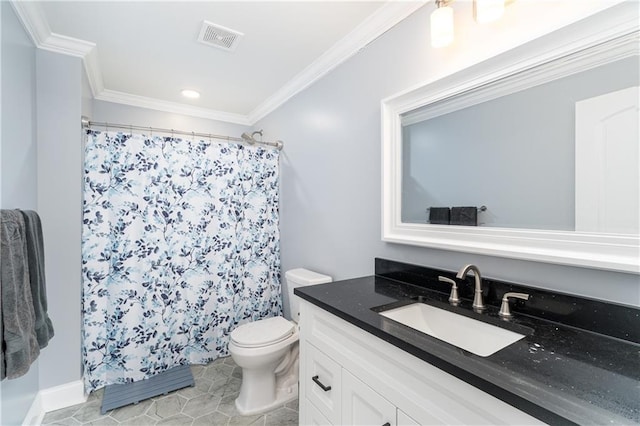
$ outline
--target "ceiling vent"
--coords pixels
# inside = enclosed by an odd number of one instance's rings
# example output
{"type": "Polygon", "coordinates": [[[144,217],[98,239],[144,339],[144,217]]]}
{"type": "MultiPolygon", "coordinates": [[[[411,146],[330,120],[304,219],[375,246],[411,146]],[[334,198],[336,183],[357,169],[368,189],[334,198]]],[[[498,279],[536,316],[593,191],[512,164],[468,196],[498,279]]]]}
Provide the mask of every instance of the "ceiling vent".
{"type": "Polygon", "coordinates": [[[199,42],[225,50],[230,51],[235,51],[240,38],[245,34],[207,21],[204,21],[198,39],[199,42]]]}

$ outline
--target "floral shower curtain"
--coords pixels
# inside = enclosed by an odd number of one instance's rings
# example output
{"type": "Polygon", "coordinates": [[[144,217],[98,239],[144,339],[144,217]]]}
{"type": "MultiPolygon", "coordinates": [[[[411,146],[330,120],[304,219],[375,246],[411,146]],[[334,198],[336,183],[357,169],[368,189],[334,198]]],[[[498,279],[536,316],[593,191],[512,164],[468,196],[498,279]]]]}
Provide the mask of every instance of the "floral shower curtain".
{"type": "Polygon", "coordinates": [[[203,363],[227,354],[228,334],[240,323],[281,314],[278,212],[278,149],[166,137],[93,131],[89,130],[85,149],[82,259],[83,285],[83,355],[85,390],[89,392],[106,385],[141,380],[180,364],[203,363]]]}

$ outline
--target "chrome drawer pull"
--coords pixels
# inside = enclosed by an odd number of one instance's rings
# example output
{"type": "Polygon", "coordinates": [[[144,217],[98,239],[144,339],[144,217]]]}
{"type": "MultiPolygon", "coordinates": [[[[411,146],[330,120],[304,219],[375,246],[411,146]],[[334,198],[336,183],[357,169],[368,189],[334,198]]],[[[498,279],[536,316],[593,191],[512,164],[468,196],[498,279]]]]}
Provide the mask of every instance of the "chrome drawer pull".
{"type": "Polygon", "coordinates": [[[331,386],[326,386],[322,383],[319,381],[319,377],[320,376],[316,375],[312,377],[312,379],[322,390],[326,392],[331,390],[331,386]]]}

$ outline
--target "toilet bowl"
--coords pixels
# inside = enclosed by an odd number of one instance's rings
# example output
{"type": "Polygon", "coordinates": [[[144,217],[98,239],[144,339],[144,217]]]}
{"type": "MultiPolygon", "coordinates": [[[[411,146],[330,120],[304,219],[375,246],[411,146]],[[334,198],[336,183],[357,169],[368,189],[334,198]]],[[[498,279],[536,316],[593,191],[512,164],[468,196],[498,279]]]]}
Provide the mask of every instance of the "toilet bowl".
{"type": "Polygon", "coordinates": [[[299,298],[292,293],[295,287],[331,282],[331,277],[303,269],[288,270],[285,276],[287,283],[291,314],[295,321],[291,321],[280,316],[263,319],[241,325],[230,333],[229,351],[233,360],[242,370],[242,382],[239,395],[235,402],[236,408],[241,415],[249,415],[261,413],[296,399],[298,395],[298,342],[299,338],[297,322],[299,311],[299,298]]]}

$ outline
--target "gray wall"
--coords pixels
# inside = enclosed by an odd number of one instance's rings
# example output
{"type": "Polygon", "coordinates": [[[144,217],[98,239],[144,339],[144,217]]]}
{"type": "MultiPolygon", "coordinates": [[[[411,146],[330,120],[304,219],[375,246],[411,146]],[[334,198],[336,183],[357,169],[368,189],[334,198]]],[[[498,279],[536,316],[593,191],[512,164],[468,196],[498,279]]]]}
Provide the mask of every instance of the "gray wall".
{"type": "MultiPolygon", "coordinates": [[[[171,129],[240,137],[241,134],[250,129],[245,126],[200,118],[187,116],[142,108],[95,100],[93,103],[93,114],[90,119],[97,122],[107,122],[129,125],[147,126],[167,129],[171,129]]],[[[265,140],[272,140],[271,136],[265,133],[265,140]]],[[[104,130],[104,128],[98,128],[98,130],[104,130]]]]}
{"type": "Polygon", "coordinates": [[[82,71],[82,99],[81,101],[82,115],[90,118],[93,114],[93,97],[90,85],[87,77],[86,72],[82,71]]]}
{"type": "Polygon", "coordinates": [[[2,162],[2,208],[36,208],[36,166],[35,73],[35,47],[24,30],[9,2],[2,2],[2,107],[2,142],[3,157],[2,162]]]}
{"type": "Polygon", "coordinates": [[[468,262],[477,264],[485,276],[606,300],[640,306],[639,280],[637,275],[618,273],[438,250],[381,242],[381,177],[380,100],[442,74],[444,68],[457,61],[467,52],[439,52],[429,46],[428,23],[430,8],[424,7],[369,45],[352,58],[256,124],[285,142],[281,163],[281,236],[282,270],[301,267],[328,274],[339,280],[373,274],[373,257],[381,257],[455,271],[468,262]]]}
{"type": "Polygon", "coordinates": [[[403,177],[402,214],[403,222],[425,223],[427,206],[475,206],[486,205],[488,209],[479,215],[479,220],[483,226],[562,230],[575,230],[575,160],[575,102],[630,87],[639,85],[639,63],[637,56],[599,67],[506,96],[407,126],[403,130],[403,177]]]}
{"type": "Polygon", "coordinates": [[[18,207],[38,210],[43,223],[48,302],[49,314],[55,327],[55,335],[26,376],[16,380],[2,382],[2,411],[1,424],[21,424],[38,391],[80,379],[80,305],[81,137],[79,119],[82,111],[91,111],[86,92],[83,100],[82,64],[80,59],[35,49],[11,8],[9,2],[2,2],[2,103],[2,208],[18,207]]]}
{"type": "Polygon", "coordinates": [[[55,335],[41,359],[40,388],[44,389],[77,380],[81,378],[80,357],[80,305],[81,289],[80,285],[81,191],[81,144],[80,123],[82,96],[82,64],[81,59],[41,50],[36,52],[37,68],[38,172],[38,207],[43,224],[45,245],[47,289],[49,314],[55,327],[55,335]]]}
{"type": "MultiPolygon", "coordinates": [[[[19,208],[37,210],[37,177],[36,122],[36,95],[35,74],[36,70],[35,47],[24,30],[9,2],[0,2],[1,26],[1,103],[0,188],[0,208],[5,209],[19,208]]],[[[14,380],[5,380],[0,383],[0,424],[5,425],[21,424],[39,388],[39,363],[37,359],[26,375],[14,380]]]]}

